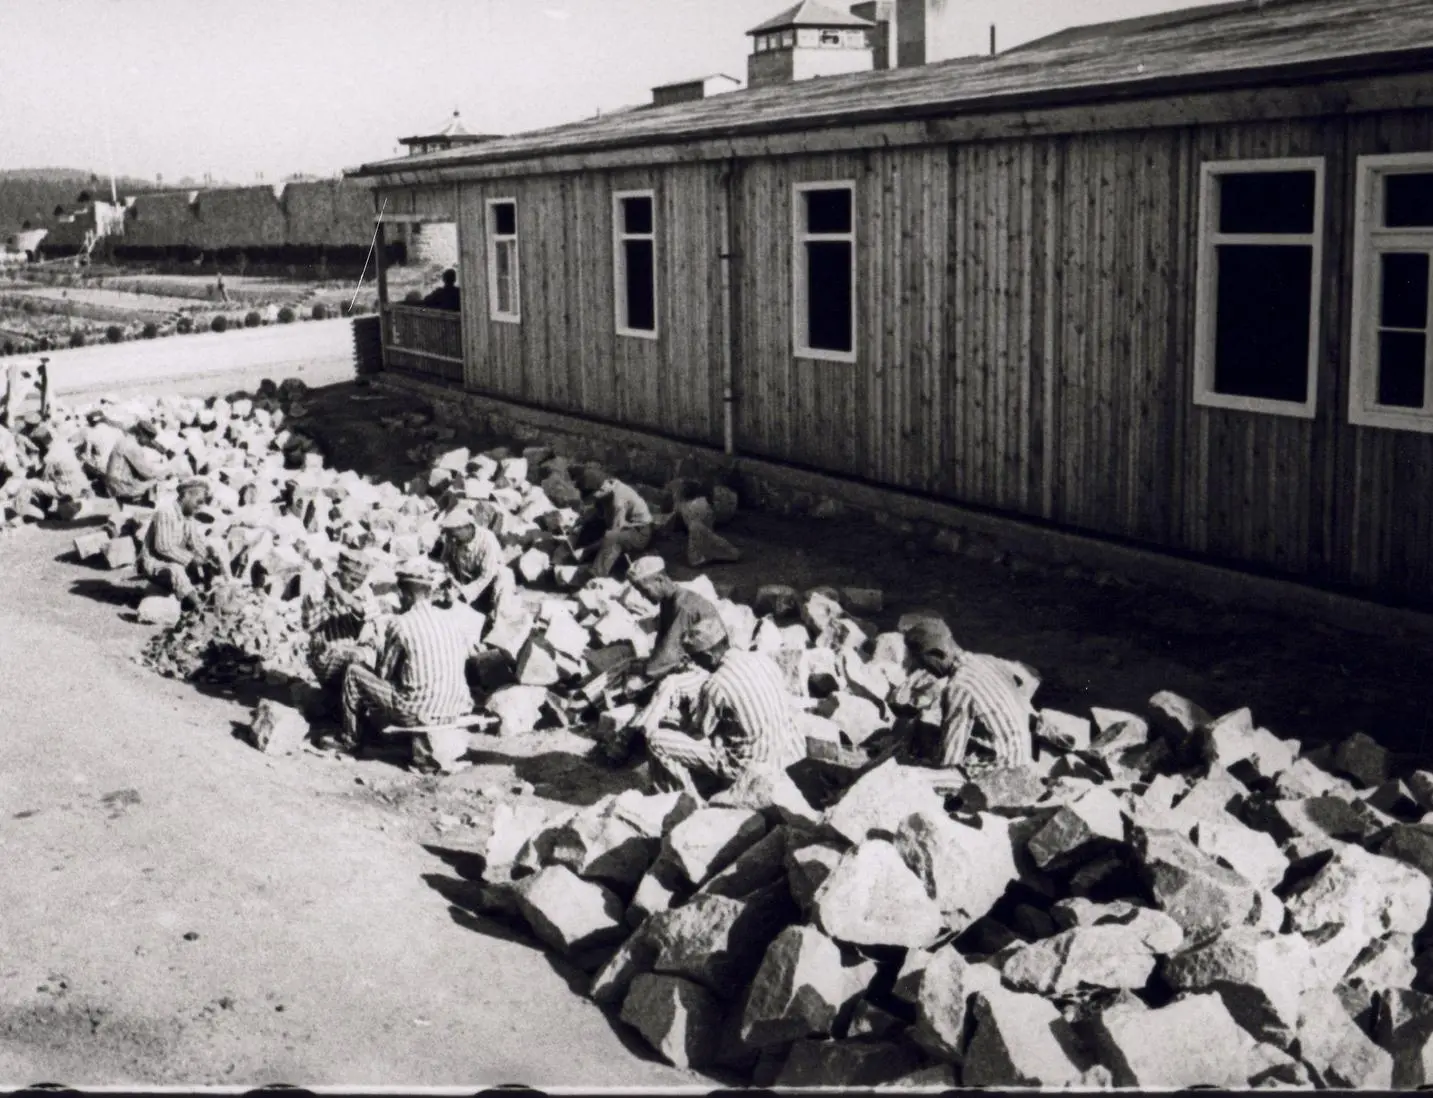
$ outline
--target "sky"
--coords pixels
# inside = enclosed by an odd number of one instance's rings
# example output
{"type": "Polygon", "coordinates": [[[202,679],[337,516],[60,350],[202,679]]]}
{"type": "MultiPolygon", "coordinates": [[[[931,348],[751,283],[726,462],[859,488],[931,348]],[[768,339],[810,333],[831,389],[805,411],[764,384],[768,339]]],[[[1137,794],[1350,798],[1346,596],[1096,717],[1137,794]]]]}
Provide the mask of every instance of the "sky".
{"type": "MultiPolygon", "coordinates": [[[[456,109],[472,132],[511,133],[592,117],[597,111],[649,102],[652,86],[721,71],[745,80],[749,29],[787,7],[794,0],[0,0],[0,168],[65,167],[177,183],[184,177],[239,183],[276,182],[296,173],[325,175],[398,154],[398,137],[438,130],[456,109]]],[[[1192,6],[1201,0],[949,0],[964,7],[971,53],[986,51],[991,22],[1001,50],[1068,26],[1192,6]]]]}

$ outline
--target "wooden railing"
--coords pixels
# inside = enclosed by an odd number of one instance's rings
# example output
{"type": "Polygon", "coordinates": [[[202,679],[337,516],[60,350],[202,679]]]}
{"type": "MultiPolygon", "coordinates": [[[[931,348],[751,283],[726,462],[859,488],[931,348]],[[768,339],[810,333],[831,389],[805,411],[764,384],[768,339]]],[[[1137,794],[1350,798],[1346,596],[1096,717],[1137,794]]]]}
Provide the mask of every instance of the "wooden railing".
{"type": "Polygon", "coordinates": [[[410,305],[391,304],[385,308],[383,331],[385,368],[419,375],[427,378],[461,383],[463,379],[463,359],[461,315],[456,312],[437,310],[410,305]]]}

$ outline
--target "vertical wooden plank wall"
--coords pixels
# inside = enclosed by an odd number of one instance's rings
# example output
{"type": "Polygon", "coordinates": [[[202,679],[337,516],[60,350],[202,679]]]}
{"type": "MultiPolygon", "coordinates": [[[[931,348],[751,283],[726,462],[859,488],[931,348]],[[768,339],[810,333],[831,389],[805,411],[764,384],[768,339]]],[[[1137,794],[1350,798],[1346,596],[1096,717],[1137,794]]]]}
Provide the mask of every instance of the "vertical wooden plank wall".
{"type": "MultiPolygon", "coordinates": [[[[1433,149],[1429,111],[1318,120],[1196,126],[745,160],[731,165],[737,451],[1279,573],[1352,585],[1433,604],[1433,436],[1347,425],[1354,169],[1359,154],[1433,149]],[[1199,171],[1205,160],[1325,156],[1325,236],[1317,416],[1312,420],[1196,407],[1191,399],[1199,171]],[[792,184],[836,180],[856,181],[858,360],[851,365],[792,357],[792,184]]],[[[478,314],[466,324],[469,386],[482,392],[720,446],[722,411],[719,220],[724,164],[708,163],[462,184],[462,278],[478,314]],[[657,190],[660,340],[614,336],[610,196],[617,189],[657,190]],[[488,320],[484,214],[488,196],[518,199],[523,319],[520,326],[488,320]]]]}
{"type": "Polygon", "coordinates": [[[462,248],[460,277],[473,318],[465,324],[468,388],[492,395],[714,445],[722,443],[722,374],[719,239],[720,166],[707,164],[638,171],[552,175],[461,185],[462,248]],[[612,195],[620,190],[655,190],[658,339],[616,335],[613,266],[612,195]],[[486,201],[499,198],[517,201],[521,323],[492,320],[487,279],[486,201]]]}

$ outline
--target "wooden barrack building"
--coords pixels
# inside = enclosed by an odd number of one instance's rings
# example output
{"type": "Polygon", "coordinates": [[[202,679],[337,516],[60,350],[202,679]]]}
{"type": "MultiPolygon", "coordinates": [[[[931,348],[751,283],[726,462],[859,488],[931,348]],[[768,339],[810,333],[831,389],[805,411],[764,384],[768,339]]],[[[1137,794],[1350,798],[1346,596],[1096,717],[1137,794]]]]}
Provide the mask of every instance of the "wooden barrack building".
{"type": "Polygon", "coordinates": [[[458,318],[392,305],[385,314],[386,364],[504,399],[1099,535],[1426,607],[1433,598],[1433,0],[1253,0],[1070,31],[1003,54],[735,92],[358,168],[400,218],[458,220],[464,309],[458,318]]]}

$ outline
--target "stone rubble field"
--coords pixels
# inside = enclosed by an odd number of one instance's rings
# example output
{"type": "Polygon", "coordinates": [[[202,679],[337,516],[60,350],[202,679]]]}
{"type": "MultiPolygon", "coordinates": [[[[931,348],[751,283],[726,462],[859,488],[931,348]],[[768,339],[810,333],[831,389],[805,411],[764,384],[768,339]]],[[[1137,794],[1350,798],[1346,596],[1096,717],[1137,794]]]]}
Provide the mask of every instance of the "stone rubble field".
{"type": "MultiPolygon", "coordinates": [[[[784,669],[810,753],[786,775],[753,777],[703,803],[687,794],[620,793],[554,817],[541,805],[500,804],[484,854],[483,906],[590,975],[590,994],[675,1065],[738,1075],[761,1085],[1416,1087],[1433,1078],[1433,936],[1427,930],[1433,869],[1433,773],[1395,773],[1389,753],[1362,732],[1315,751],[1261,727],[1246,708],[1215,717],[1176,694],[1156,694],[1143,713],[1038,711],[1034,765],[981,772],[923,767],[905,749],[891,698],[914,671],[901,631],[880,632],[881,591],[761,587],[748,603],[704,576],[685,584],[717,603],[735,647],[765,651],[784,669]]],[[[459,769],[469,748],[558,726],[583,731],[613,766],[640,756],[634,665],[652,650],[657,609],[624,581],[590,578],[568,542],[604,470],[535,448],[468,453],[448,428],[431,428],[430,469],[402,488],[330,469],[302,430],[304,391],[289,383],[243,398],[123,403],[117,412],[155,416],[174,476],[206,475],[214,486],[211,524],[222,535],[246,483],[270,501],[294,478],[300,503],[247,583],[215,583],[196,612],[158,595],[141,604],[142,619],[167,624],[145,653],[152,666],[180,678],[290,683],[294,707],[263,703],[254,716],[254,745],[273,754],[297,751],[310,731],[301,710],[312,692],[298,607],[350,545],[372,557],[375,590],[392,592],[395,566],[436,546],[439,514],[460,499],[492,501],[519,589],[483,620],[481,731],[433,745],[445,767],[459,769]]],[[[667,531],[684,531],[693,568],[736,557],[717,529],[736,513],[736,495],[720,484],[676,481],[663,490],[645,489],[667,531]]],[[[90,498],[51,516],[105,523],[75,539],[77,556],[113,570],[131,565],[152,512],[90,498]]],[[[61,409],[52,428],[82,443],[87,408],[61,409]]],[[[48,517],[34,509],[5,512],[10,524],[48,517]]]]}

